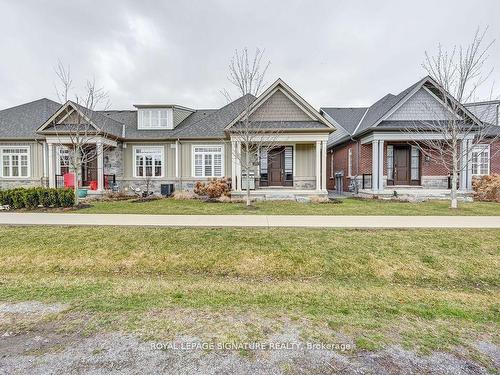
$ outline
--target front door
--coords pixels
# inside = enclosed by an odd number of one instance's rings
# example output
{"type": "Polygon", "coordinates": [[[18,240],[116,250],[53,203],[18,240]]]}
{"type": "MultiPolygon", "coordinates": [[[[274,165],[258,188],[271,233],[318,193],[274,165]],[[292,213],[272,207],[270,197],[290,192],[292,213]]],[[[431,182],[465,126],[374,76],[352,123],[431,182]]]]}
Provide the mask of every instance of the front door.
{"type": "Polygon", "coordinates": [[[82,186],[90,186],[91,181],[97,181],[97,158],[91,158],[91,160],[86,161],[82,166],[82,186]]]}
{"type": "Polygon", "coordinates": [[[268,182],[269,186],[283,186],[284,178],[284,147],[280,147],[272,149],[268,153],[268,182]]]}
{"type": "Polygon", "coordinates": [[[394,146],[394,185],[410,185],[410,148],[405,146],[401,147],[394,146]]]}

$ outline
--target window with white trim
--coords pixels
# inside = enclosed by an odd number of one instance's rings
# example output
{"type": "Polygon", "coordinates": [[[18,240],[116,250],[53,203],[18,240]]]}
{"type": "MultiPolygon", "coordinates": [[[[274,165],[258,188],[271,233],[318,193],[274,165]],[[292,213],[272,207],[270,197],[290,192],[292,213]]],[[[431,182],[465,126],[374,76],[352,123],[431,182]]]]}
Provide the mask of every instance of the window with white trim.
{"type": "Polygon", "coordinates": [[[57,170],[58,174],[63,175],[67,173],[69,173],[70,159],[70,149],[64,146],[59,146],[57,154],[58,154],[57,163],[57,170]]]}
{"type": "Polygon", "coordinates": [[[490,145],[475,145],[472,149],[472,157],[471,161],[472,171],[472,175],[488,175],[490,172],[490,145]]]}
{"type": "Polygon", "coordinates": [[[224,173],[223,163],[224,159],[223,154],[223,145],[206,145],[204,146],[193,146],[193,177],[222,177],[224,173]]]}
{"type": "Polygon", "coordinates": [[[29,177],[29,166],[30,162],[29,157],[29,147],[16,147],[8,147],[0,148],[0,153],[2,162],[1,177],[29,177]]]}
{"type": "Polygon", "coordinates": [[[135,146],[134,149],[134,177],[142,178],[147,177],[164,177],[164,147],[160,146],[135,146]]]}
{"type": "Polygon", "coordinates": [[[138,109],[138,129],[173,129],[173,113],[171,108],[147,108],[143,109],[138,109]]]}
{"type": "Polygon", "coordinates": [[[418,147],[416,146],[411,146],[411,160],[410,164],[411,168],[411,180],[419,180],[420,178],[420,152],[418,147]]]}

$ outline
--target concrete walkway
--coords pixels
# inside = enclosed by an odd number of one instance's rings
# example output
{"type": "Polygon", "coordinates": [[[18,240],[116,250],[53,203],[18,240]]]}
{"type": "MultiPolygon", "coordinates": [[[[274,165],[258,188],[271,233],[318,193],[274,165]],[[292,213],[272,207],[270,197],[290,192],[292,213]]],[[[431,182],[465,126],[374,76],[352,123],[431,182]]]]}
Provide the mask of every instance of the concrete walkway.
{"type": "Polygon", "coordinates": [[[171,227],[261,227],[265,228],[276,227],[340,228],[500,228],[500,216],[312,216],[270,215],[152,215],[130,214],[78,214],[34,213],[0,213],[0,225],[74,225],[97,226],[136,226],[171,227]]]}

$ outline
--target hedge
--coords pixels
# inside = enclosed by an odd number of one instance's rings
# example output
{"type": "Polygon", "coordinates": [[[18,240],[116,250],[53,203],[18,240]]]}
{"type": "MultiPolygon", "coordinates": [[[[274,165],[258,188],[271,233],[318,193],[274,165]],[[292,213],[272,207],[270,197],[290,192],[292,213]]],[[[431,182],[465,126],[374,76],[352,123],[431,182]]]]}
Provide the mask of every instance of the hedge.
{"type": "Polygon", "coordinates": [[[40,206],[47,207],[71,207],[74,203],[74,191],[71,189],[59,189],[37,187],[33,188],[17,188],[5,190],[0,190],[0,205],[7,205],[14,209],[26,208],[33,209],[40,206]]]}

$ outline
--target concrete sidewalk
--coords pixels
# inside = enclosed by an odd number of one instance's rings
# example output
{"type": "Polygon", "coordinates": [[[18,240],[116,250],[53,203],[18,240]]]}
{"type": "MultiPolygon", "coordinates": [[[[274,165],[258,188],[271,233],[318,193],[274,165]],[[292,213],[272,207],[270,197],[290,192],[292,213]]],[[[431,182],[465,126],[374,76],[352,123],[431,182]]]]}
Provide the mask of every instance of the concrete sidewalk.
{"type": "Polygon", "coordinates": [[[74,214],[52,213],[0,213],[0,225],[73,225],[96,226],[136,226],[171,227],[261,227],[265,228],[278,227],[336,228],[500,228],[500,216],[319,216],[265,215],[153,215],[131,214],[74,214]]]}

